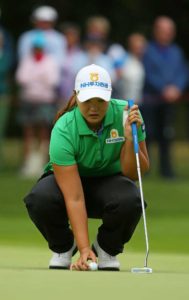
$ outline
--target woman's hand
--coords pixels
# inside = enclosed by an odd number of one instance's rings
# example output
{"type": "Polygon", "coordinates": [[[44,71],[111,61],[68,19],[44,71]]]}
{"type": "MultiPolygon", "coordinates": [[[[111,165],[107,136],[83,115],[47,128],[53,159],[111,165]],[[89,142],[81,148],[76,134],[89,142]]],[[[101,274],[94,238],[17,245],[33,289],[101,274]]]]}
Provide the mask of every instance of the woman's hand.
{"type": "Polygon", "coordinates": [[[94,253],[91,249],[91,248],[88,247],[83,249],[80,252],[80,256],[77,261],[70,266],[70,270],[74,270],[85,271],[89,270],[88,260],[89,262],[89,260],[93,262],[97,262],[97,261],[96,257],[94,253]]]}
{"type": "Polygon", "coordinates": [[[140,125],[141,127],[142,121],[139,112],[138,107],[139,106],[135,104],[129,109],[127,105],[124,110],[129,112],[125,123],[124,134],[126,138],[127,139],[131,141],[132,141],[132,131],[131,124],[135,122],[137,126],[137,129],[140,125]]]}

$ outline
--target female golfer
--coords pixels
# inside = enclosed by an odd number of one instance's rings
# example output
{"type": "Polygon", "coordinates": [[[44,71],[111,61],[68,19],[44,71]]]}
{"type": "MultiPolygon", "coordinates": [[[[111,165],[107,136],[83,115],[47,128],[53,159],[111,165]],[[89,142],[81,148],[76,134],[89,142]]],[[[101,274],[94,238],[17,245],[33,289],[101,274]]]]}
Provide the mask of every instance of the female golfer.
{"type": "Polygon", "coordinates": [[[43,175],[24,200],[31,218],[46,240],[50,249],[54,252],[49,264],[50,269],[70,269],[72,256],[79,249],[79,257],[72,267],[77,270],[89,270],[88,260],[96,261],[98,255],[98,268],[102,270],[120,270],[120,264],[116,256],[123,251],[124,244],[129,241],[141,216],[141,203],[139,191],[134,181],[137,180],[137,171],[133,147],[131,123],[136,122],[138,130],[139,154],[142,175],[149,169],[149,161],[145,143],[145,135],[143,121],[136,104],[128,110],[127,101],[111,99],[111,79],[106,70],[99,66],[93,64],[82,68],[76,76],[74,93],[66,107],[58,113],[54,127],[52,131],[50,143],[50,160],[46,167],[43,175]],[[88,218],[97,218],[102,220],[102,224],[98,229],[98,234],[92,246],[90,246],[88,230],[88,218]],[[123,126],[123,110],[129,111],[123,126]]]}

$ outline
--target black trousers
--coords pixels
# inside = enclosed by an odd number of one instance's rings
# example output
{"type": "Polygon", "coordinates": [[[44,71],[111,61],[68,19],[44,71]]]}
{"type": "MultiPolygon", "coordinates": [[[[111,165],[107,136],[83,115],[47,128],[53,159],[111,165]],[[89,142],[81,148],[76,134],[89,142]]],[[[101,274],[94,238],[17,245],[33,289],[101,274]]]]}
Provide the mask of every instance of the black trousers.
{"type": "MultiPolygon", "coordinates": [[[[138,188],[133,181],[119,174],[114,176],[89,178],[85,177],[81,177],[84,193],[87,212],[89,218],[93,218],[102,219],[102,224],[98,229],[97,239],[102,249],[111,255],[115,255],[123,251],[124,244],[128,242],[132,236],[141,216],[141,205],[140,194],[138,188]]],[[[55,180],[54,173],[47,176],[43,176],[32,189],[30,193],[24,199],[29,215],[31,219],[47,241],[50,249],[55,252],[59,253],[68,251],[71,247],[73,243],[73,234],[69,226],[69,222],[63,196],[55,180]]]]}

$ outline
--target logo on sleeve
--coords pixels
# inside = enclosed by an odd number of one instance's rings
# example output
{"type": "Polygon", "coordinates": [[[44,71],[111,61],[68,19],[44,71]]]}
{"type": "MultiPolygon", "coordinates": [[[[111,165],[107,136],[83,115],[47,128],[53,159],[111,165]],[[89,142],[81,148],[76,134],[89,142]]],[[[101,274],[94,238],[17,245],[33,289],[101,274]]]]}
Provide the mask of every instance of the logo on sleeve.
{"type": "Polygon", "coordinates": [[[143,134],[145,131],[145,126],[144,122],[141,126],[143,134]]]}
{"type": "Polygon", "coordinates": [[[115,143],[123,142],[125,141],[125,137],[119,136],[118,130],[116,129],[112,129],[110,132],[110,138],[106,139],[106,144],[110,144],[115,143]]]}

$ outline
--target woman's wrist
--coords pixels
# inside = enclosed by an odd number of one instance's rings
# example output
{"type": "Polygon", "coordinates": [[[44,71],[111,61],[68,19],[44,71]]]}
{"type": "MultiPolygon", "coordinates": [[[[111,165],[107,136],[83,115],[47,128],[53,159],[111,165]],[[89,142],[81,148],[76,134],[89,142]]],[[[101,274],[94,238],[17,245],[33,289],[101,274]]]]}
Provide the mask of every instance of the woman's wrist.
{"type": "Polygon", "coordinates": [[[83,254],[89,251],[90,249],[90,245],[83,247],[79,249],[80,254],[83,254]]]}
{"type": "Polygon", "coordinates": [[[131,137],[126,136],[125,138],[125,142],[126,141],[134,142],[133,141],[132,135],[131,137]]]}

